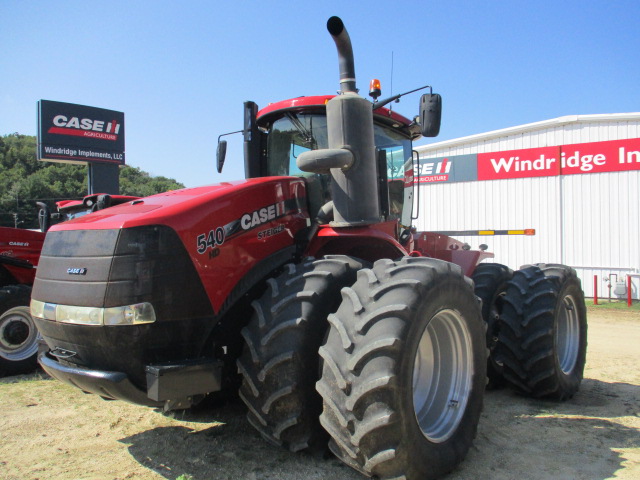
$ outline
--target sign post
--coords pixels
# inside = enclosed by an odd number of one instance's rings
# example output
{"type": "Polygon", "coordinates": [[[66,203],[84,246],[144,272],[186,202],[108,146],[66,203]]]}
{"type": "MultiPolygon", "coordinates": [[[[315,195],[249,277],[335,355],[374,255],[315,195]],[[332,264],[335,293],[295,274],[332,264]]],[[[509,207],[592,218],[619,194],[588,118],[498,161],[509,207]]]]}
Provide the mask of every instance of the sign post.
{"type": "Polygon", "coordinates": [[[38,105],[38,160],[88,165],[89,172],[88,176],[89,194],[100,193],[119,194],[119,167],[125,165],[124,113],[105,109],[74,104],[44,100],[39,100],[38,105]]]}

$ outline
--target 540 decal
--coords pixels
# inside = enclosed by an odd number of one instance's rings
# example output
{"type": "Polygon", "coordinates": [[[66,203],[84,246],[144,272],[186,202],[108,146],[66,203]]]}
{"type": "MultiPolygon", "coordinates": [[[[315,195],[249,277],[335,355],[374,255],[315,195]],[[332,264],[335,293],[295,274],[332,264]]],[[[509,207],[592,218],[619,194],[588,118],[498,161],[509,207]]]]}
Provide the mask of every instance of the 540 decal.
{"type": "Polygon", "coordinates": [[[223,227],[218,227],[209,231],[208,234],[202,234],[198,235],[197,240],[197,251],[199,254],[203,254],[209,249],[213,249],[223,244],[225,240],[225,231],[223,227]]]}

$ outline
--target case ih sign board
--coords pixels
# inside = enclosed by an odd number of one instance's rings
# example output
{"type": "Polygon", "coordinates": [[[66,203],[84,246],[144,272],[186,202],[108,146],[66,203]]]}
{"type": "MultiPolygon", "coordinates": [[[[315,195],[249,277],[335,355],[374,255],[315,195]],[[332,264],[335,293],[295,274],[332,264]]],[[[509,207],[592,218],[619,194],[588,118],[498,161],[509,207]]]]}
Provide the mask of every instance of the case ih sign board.
{"type": "Polygon", "coordinates": [[[431,183],[510,179],[564,175],[613,172],[640,170],[640,138],[547,147],[444,157],[424,159],[420,159],[419,183],[431,183]]]}
{"type": "Polygon", "coordinates": [[[83,163],[92,163],[96,162],[121,165],[125,164],[124,149],[124,113],[100,108],[79,105],[45,100],[40,100],[38,104],[38,159],[57,162],[83,163]]]}

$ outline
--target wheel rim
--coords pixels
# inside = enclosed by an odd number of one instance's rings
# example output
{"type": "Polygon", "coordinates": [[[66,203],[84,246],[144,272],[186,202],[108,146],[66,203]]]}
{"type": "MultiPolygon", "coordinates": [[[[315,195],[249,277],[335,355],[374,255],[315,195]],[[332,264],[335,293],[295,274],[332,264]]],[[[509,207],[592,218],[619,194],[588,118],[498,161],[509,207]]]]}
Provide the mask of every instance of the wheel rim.
{"type": "Polygon", "coordinates": [[[572,296],[568,295],[563,298],[558,316],[556,342],[556,348],[559,365],[563,373],[567,375],[571,373],[576,366],[579,352],[580,334],[580,327],[578,313],[575,302],[572,296]]]}
{"type": "Polygon", "coordinates": [[[29,314],[19,310],[7,312],[0,321],[0,356],[10,361],[21,361],[27,359],[36,353],[38,349],[37,340],[38,334],[34,324],[29,314]]]}
{"type": "Polygon", "coordinates": [[[461,315],[453,310],[442,310],[432,318],[422,334],[415,356],[413,374],[413,402],[416,419],[423,434],[430,442],[441,443],[450,438],[456,430],[464,414],[471,390],[473,371],[473,357],[471,336],[461,315]]]}

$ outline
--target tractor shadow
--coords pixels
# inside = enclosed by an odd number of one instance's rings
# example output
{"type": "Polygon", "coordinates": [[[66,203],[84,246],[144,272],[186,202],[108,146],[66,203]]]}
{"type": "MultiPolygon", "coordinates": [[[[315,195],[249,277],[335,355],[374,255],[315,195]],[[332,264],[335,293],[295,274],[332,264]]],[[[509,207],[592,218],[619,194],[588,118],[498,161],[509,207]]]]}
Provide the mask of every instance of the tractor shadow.
{"type": "Polygon", "coordinates": [[[158,427],[118,440],[128,446],[129,453],[143,466],[171,480],[181,477],[186,480],[257,480],[266,479],[277,480],[305,478],[323,480],[358,480],[363,478],[334,458],[319,454],[293,453],[267,442],[247,423],[245,406],[238,398],[224,404],[168,414],[180,422],[186,422],[187,426],[158,427]],[[200,429],[200,424],[206,424],[211,424],[209,428],[200,429]]]}
{"type": "MultiPolygon", "coordinates": [[[[640,449],[640,430],[629,425],[629,417],[640,417],[640,386],[585,379],[579,393],[567,402],[542,401],[523,397],[506,388],[487,392],[477,436],[465,460],[446,480],[474,480],[480,478],[503,480],[521,478],[598,480],[615,476],[618,469],[630,468],[627,456],[629,449],[640,449]]],[[[127,445],[129,453],[142,465],[168,479],[208,480],[212,478],[219,480],[277,480],[311,479],[324,480],[361,480],[365,477],[345,466],[331,456],[291,453],[264,440],[245,420],[245,406],[237,399],[226,404],[171,414],[173,418],[184,425],[154,428],[119,440],[127,445]]]]}

